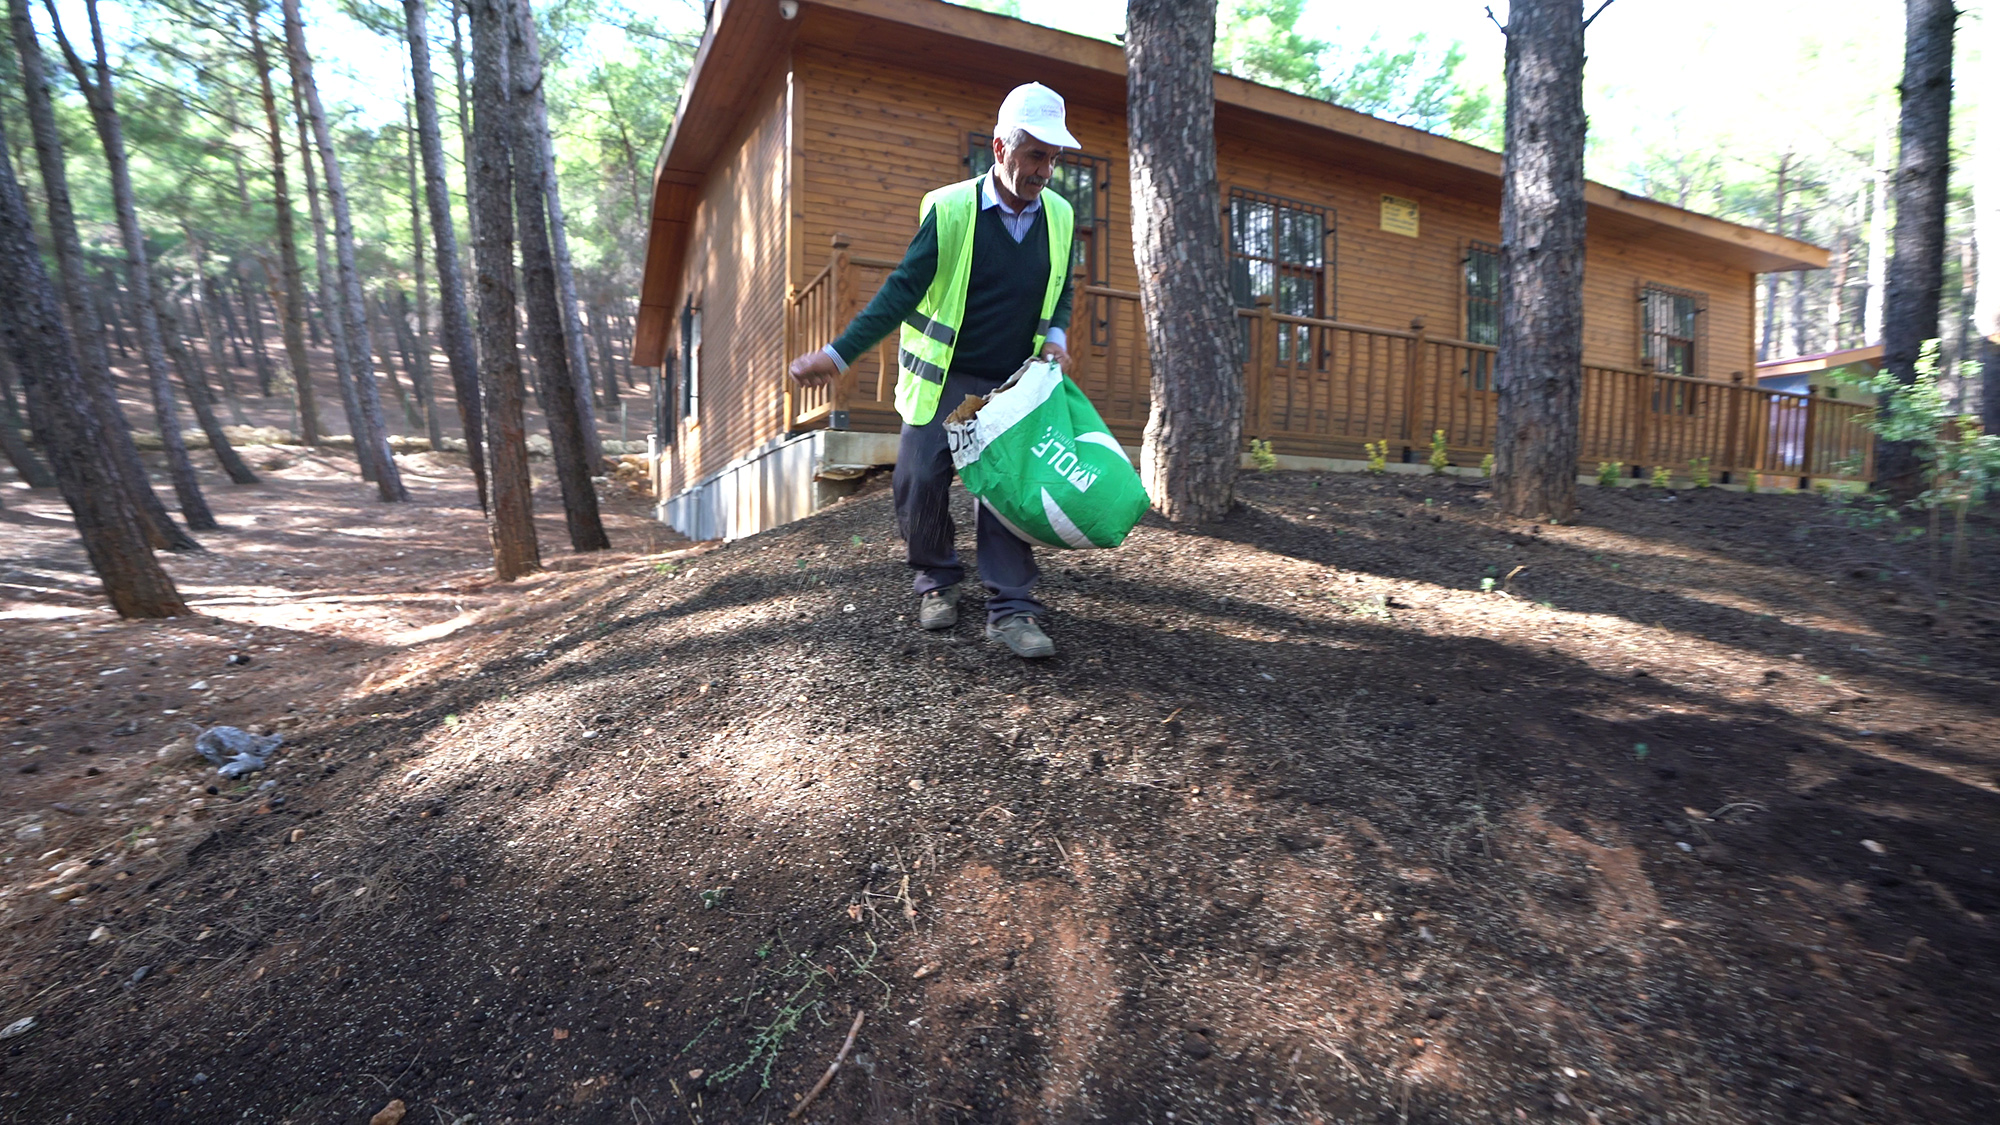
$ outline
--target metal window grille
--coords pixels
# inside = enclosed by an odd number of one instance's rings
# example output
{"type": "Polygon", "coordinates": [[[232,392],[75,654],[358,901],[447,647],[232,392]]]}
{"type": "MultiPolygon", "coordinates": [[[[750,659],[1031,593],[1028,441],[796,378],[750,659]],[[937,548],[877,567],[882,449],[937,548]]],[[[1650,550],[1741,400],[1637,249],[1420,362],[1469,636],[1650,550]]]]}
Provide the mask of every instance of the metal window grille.
{"type": "MultiPolygon", "coordinates": [[[[1255,308],[1258,298],[1269,296],[1276,314],[1320,318],[1332,316],[1328,242],[1333,230],[1333,213],[1325,207],[1233,188],[1229,192],[1226,221],[1232,297],[1238,308],[1255,308]]],[[[1279,360],[1289,362],[1305,352],[1311,331],[1301,325],[1279,332],[1279,360]]]]}
{"type": "MultiPolygon", "coordinates": [[[[1467,245],[1462,264],[1464,282],[1465,340],[1475,344],[1497,345],[1499,336],[1499,246],[1471,240],[1467,245]]],[[[1463,375],[1469,389],[1483,391],[1493,388],[1492,367],[1494,357],[1490,352],[1468,352],[1468,363],[1463,375]]]]}
{"type": "Polygon", "coordinates": [[[1701,345],[1705,327],[1706,294],[1648,283],[1641,287],[1639,298],[1642,319],[1641,360],[1659,373],[1699,377],[1704,358],[1701,345]]]}
{"type": "MultiPolygon", "coordinates": [[[[1071,271],[1081,275],[1085,284],[1108,286],[1110,158],[1078,152],[1064,152],[1057,160],[1050,186],[1071,204],[1075,219],[1071,271]]],[[[994,164],[990,134],[968,133],[968,148],[965,163],[973,176],[985,174],[994,164]]],[[[1096,347],[1108,344],[1110,307],[1108,298],[1094,298],[1089,302],[1092,342],[1096,347]]]]}
{"type": "Polygon", "coordinates": [[[684,308],[681,319],[682,350],[681,363],[682,385],[681,411],[683,419],[692,422],[698,418],[699,402],[699,368],[701,345],[701,310],[690,302],[684,308]]]}

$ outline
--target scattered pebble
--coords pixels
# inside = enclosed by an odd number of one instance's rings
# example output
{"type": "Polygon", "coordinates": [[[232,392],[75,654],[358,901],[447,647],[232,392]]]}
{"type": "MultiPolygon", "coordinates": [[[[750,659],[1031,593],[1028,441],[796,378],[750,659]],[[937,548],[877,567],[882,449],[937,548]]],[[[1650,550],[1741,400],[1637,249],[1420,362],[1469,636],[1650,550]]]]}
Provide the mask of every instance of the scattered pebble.
{"type": "Polygon", "coordinates": [[[1886,854],[1888,849],[1880,843],[1872,839],[1863,839],[1860,842],[1863,847],[1873,854],[1880,855],[1886,854]]]}
{"type": "Polygon", "coordinates": [[[37,1024],[36,1016],[27,1016],[16,1020],[0,1029],[0,1041],[11,1039],[24,1034],[33,1029],[37,1024]]]}

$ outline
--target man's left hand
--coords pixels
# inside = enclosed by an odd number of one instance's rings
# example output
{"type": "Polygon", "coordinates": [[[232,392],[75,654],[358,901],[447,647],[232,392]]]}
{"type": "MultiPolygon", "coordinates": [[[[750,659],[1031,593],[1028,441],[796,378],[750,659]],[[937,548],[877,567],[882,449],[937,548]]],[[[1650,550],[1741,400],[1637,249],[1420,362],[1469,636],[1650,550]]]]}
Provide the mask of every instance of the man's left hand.
{"type": "Polygon", "coordinates": [[[1056,362],[1066,376],[1071,372],[1072,361],[1065,347],[1053,341],[1046,341],[1041,350],[1041,359],[1056,362]]]}

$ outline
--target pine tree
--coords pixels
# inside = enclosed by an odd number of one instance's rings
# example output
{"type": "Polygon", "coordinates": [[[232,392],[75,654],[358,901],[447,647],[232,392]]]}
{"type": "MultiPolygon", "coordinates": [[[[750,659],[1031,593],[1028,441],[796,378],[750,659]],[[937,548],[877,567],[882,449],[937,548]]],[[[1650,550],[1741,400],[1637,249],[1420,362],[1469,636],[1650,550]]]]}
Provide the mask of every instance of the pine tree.
{"type": "Polygon", "coordinates": [[[320,441],[321,430],[307,354],[305,296],[292,209],[280,113],[270,78],[270,63],[260,30],[261,0],[244,0],[248,37],[270,151],[276,238],[278,247],[283,298],[273,301],[280,314],[281,332],[296,397],[300,442],[311,447],[320,441]]]}

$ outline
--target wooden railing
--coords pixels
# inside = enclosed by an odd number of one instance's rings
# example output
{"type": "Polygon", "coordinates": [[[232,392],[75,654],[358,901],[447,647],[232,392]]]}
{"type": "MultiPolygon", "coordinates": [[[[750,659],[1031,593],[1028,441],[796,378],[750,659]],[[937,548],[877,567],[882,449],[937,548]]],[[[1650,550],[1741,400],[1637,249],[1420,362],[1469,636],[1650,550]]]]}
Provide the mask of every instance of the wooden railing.
{"type": "MultiPolygon", "coordinates": [[[[1402,330],[1275,313],[1265,298],[1256,310],[1237,310],[1246,393],[1244,437],[1266,439],[1277,453],[1359,459],[1368,441],[1388,441],[1392,458],[1427,459],[1433,433],[1441,429],[1454,464],[1475,466],[1495,445],[1497,414],[1493,346],[1431,335],[1421,318],[1402,330]]],[[[1873,444],[1859,403],[1593,363],[1583,367],[1579,472],[1593,475],[1602,462],[1616,462],[1629,475],[1648,475],[1658,466],[1685,480],[1701,458],[1716,483],[1761,474],[1785,477],[1872,479],[1873,444]]],[[[1137,445],[1151,404],[1147,340],[1136,292],[1089,285],[1078,287],[1069,341],[1074,376],[1121,440],[1137,445]]],[[[787,356],[830,343],[859,308],[858,292],[871,293],[897,262],[853,256],[838,235],[827,267],[788,300],[787,356]]],[[[894,402],[896,335],[892,334],[872,354],[858,358],[832,387],[804,390],[788,379],[784,414],[792,429],[847,426],[850,409],[894,402]]]]}

